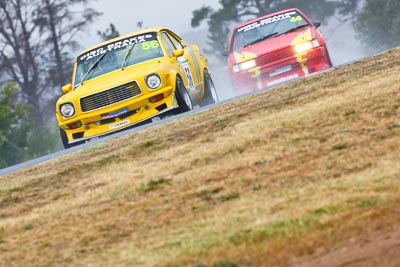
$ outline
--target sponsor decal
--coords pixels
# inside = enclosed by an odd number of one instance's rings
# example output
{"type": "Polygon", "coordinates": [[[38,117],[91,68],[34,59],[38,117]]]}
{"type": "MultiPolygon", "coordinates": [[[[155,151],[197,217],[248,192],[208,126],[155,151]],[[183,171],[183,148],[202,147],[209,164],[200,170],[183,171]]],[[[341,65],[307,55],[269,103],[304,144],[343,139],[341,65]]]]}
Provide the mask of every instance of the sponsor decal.
{"type": "MultiPolygon", "coordinates": [[[[149,49],[155,46],[155,42],[151,42],[158,39],[156,33],[146,33],[146,34],[134,36],[104,45],[100,47],[98,47],[92,50],[80,55],[77,59],[78,63],[79,63],[90,60],[90,59],[98,57],[106,53],[111,51],[120,49],[133,44],[144,43],[145,43],[142,47],[142,48],[147,49],[145,48],[149,49]]],[[[157,44],[158,46],[158,42],[156,42],[157,44]]]]}
{"type": "Polygon", "coordinates": [[[271,86],[275,85],[295,79],[299,77],[299,76],[296,72],[296,74],[291,75],[277,79],[267,83],[267,86],[271,86]]]}
{"type": "Polygon", "coordinates": [[[189,47],[187,48],[193,60],[195,67],[197,77],[198,81],[198,87],[200,87],[199,89],[201,89],[201,83],[200,79],[201,81],[200,69],[198,60],[194,51],[189,47]]]}
{"type": "MultiPolygon", "coordinates": [[[[292,42],[291,45],[294,46],[298,44],[304,43],[306,41],[311,41],[312,39],[311,29],[308,28],[308,29],[302,32],[298,35],[295,38],[292,42]]],[[[306,63],[307,63],[307,59],[306,54],[307,56],[307,51],[303,51],[305,52],[297,53],[296,56],[298,62],[299,62],[302,69],[305,75],[308,75],[309,73],[306,63]]]]}
{"type": "Polygon", "coordinates": [[[179,57],[178,60],[181,65],[183,68],[185,72],[187,78],[188,84],[190,88],[189,89],[190,91],[194,91],[196,90],[193,77],[187,60],[182,57],[179,57]]]}
{"type": "MultiPolygon", "coordinates": [[[[299,14],[295,11],[291,11],[293,12],[289,12],[281,14],[271,17],[260,20],[244,26],[238,29],[237,31],[240,32],[242,31],[245,32],[259,27],[282,20],[287,19],[292,19],[292,16],[297,15],[299,14]]],[[[299,16],[296,16],[295,19],[299,16]]]]}
{"type": "Polygon", "coordinates": [[[299,15],[295,17],[291,17],[290,22],[293,23],[299,22],[303,20],[303,18],[299,15]]]}
{"type": "Polygon", "coordinates": [[[258,89],[262,89],[263,85],[262,87],[262,83],[261,72],[260,67],[256,67],[254,68],[249,70],[250,73],[253,73],[252,78],[254,78],[256,81],[257,87],[258,89]]]}
{"type": "Polygon", "coordinates": [[[244,51],[242,52],[234,52],[233,55],[236,63],[240,63],[253,59],[254,59],[258,56],[256,54],[251,52],[244,51]]]}
{"type": "Polygon", "coordinates": [[[290,65],[283,67],[270,72],[269,75],[271,77],[276,76],[281,74],[292,70],[292,66],[290,65]]]}
{"type": "Polygon", "coordinates": [[[130,122],[129,120],[125,120],[111,125],[109,127],[110,130],[116,129],[129,124],[130,122]]]}
{"type": "Polygon", "coordinates": [[[117,111],[109,113],[101,114],[102,119],[105,119],[117,117],[124,114],[128,112],[129,110],[128,108],[125,108],[121,109],[117,111]]]}
{"type": "Polygon", "coordinates": [[[160,46],[158,40],[154,40],[150,41],[146,41],[142,43],[142,50],[146,51],[147,50],[152,49],[156,49],[160,46]]]}

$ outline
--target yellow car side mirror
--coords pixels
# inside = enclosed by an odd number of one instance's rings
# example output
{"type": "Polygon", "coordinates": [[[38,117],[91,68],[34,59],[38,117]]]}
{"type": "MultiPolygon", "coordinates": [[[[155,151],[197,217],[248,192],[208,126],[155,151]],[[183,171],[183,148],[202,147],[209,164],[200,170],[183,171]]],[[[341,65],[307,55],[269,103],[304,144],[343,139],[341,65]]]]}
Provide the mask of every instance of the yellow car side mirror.
{"type": "Polygon", "coordinates": [[[183,49],[180,49],[172,51],[173,56],[176,58],[180,57],[184,55],[184,51],[183,49]]]}
{"type": "Polygon", "coordinates": [[[68,84],[62,87],[62,91],[64,94],[68,93],[72,91],[72,84],[68,84]]]}

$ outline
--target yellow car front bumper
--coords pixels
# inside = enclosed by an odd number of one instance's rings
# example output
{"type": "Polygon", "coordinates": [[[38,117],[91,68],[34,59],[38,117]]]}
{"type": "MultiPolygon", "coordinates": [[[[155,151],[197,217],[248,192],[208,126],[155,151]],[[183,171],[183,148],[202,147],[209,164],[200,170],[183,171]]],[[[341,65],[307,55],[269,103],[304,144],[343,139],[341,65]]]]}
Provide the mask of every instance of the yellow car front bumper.
{"type": "Polygon", "coordinates": [[[82,114],[59,124],[59,126],[65,130],[68,139],[68,143],[70,144],[101,136],[130,127],[158,116],[177,107],[177,104],[173,90],[173,87],[168,86],[150,93],[145,94],[101,109],[82,114]],[[73,127],[70,125],[81,125],[77,128],[73,127]]]}

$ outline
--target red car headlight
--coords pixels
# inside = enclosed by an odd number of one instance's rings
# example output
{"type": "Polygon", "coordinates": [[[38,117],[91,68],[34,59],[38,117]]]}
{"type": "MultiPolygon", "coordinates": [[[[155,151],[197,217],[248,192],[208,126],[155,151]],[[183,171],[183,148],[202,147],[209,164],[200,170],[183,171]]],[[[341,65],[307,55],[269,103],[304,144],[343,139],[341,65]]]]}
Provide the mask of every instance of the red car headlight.
{"type": "Polygon", "coordinates": [[[233,65],[232,69],[233,73],[235,73],[249,69],[256,67],[256,62],[253,58],[253,60],[249,60],[238,64],[233,65]]]}
{"type": "Polygon", "coordinates": [[[298,53],[304,52],[311,49],[316,48],[320,46],[318,39],[314,39],[314,40],[307,42],[295,45],[294,48],[295,52],[298,53]]]}

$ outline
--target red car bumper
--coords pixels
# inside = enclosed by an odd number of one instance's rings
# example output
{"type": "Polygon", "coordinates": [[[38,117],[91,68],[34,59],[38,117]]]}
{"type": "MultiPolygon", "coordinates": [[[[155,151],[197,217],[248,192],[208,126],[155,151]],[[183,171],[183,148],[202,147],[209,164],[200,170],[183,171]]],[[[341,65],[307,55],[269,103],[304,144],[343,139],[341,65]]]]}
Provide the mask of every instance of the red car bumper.
{"type": "Polygon", "coordinates": [[[324,46],[321,46],[296,55],[291,47],[268,54],[259,56],[255,59],[257,67],[236,73],[231,73],[231,77],[234,88],[238,94],[242,94],[252,92],[260,89],[270,87],[279,84],[332,67],[327,50],[324,46]]]}

